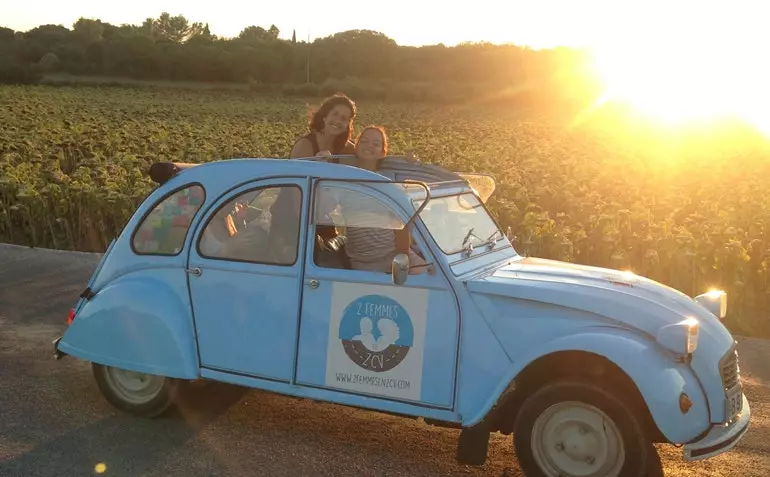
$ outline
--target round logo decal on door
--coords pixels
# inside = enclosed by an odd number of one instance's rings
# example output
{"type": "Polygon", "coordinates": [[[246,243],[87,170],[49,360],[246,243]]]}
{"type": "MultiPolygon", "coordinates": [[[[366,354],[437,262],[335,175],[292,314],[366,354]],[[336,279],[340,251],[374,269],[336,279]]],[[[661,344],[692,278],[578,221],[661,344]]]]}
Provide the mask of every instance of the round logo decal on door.
{"type": "Polygon", "coordinates": [[[383,295],[367,295],[353,301],[345,308],[339,327],[339,335],[345,352],[352,361],[362,368],[370,371],[379,372],[389,371],[397,366],[404,360],[413,344],[414,332],[412,321],[405,309],[394,300],[383,295]]]}

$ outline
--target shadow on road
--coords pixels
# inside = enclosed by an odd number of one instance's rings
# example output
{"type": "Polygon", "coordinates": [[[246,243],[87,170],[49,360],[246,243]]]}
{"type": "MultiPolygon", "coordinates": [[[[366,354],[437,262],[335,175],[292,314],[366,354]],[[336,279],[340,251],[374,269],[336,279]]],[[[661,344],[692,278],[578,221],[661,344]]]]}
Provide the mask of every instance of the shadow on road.
{"type": "Polygon", "coordinates": [[[192,438],[202,428],[224,414],[243,397],[248,390],[243,388],[215,383],[191,386],[173,409],[165,416],[153,420],[139,419],[123,414],[117,414],[94,423],[51,438],[19,456],[0,463],[0,475],[7,476],[99,475],[98,469],[108,476],[134,476],[149,472],[192,438]]]}

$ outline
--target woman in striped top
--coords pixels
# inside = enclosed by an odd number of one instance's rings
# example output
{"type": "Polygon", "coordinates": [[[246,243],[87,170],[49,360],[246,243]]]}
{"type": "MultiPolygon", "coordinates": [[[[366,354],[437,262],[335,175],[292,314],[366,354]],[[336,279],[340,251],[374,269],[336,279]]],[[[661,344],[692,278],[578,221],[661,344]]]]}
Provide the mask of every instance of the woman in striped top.
{"type": "MultiPolygon", "coordinates": [[[[357,200],[344,204],[343,215],[356,216],[356,224],[365,223],[364,216],[369,215],[372,220],[372,227],[362,226],[346,227],[346,250],[351,262],[351,268],[361,270],[376,270],[386,272],[390,271],[393,257],[398,253],[396,249],[395,233],[393,229],[376,227],[385,219],[382,214],[373,211],[383,207],[375,205],[368,207],[365,201],[357,200]]],[[[387,136],[384,128],[377,126],[368,126],[361,131],[356,140],[355,151],[357,162],[355,166],[374,171],[378,170],[379,162],[387,155],[387,136]]],[[[423,265],[427,263],[413,251],[409,250],[410,265],[423,265]]],[[[424,267],[410,269],[410,274],[417,274],[422,273],[424,267]]],[[[391,213],[391,220],[398,221],[397,217],[391,213]]]]}

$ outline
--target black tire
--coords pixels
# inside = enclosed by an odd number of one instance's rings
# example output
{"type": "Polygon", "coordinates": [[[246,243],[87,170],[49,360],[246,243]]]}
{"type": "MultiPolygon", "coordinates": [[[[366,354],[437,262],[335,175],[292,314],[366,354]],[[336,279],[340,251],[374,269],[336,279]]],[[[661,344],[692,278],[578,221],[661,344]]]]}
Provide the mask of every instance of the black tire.
{"type": "MultiPolygon", "coordinates": [[[[597,466],[605,462],[608,467],[597,469],[594,474],[583,475],[635,477],[662,476],[663,471],[657,451],[638,417],[620,398],[597,384],[586,380],[566,379],[545,385],[526,398],[517,416],[514,426],[513,443],[518,460],[525,475],[535,477],[549,477],[570,474],[564,464],[560,467],[552,462],[557,458],[569,460],[572,466],[577,462],[597,466]],[[574,407],[569,411],[575,419],[559,433],[555,430],[548,435],[554,436],[554,446],[536,445],[535,428],[538,418],[546,412],[554,412],[556,405],[569,406],[569,402],[579,404],[582,408],[574,407]],[[587,405],[599,410],[609,418],[609,423],[602,421],[601,432],[592,433],[590,423],[584,420],[585,426],[573,424],[580,418],[577,413],[582,412],[584,417],[595,411],[587,405]],[[614,458],[602,459],[598,448],[612,449],[609,442],[615,442],[623,451],[624,459],[614,458]],[[551,461],[551,470],[541,467],[533,447],[538,447],[541,461],[551,461]],[[579,428],[586,429],[588,439],[581,438],[579,428]],[[611,468],[613,461],[619,467],[622,460],[622,467],[611,468]],[[579,442],[585,443],[585,448],[580,449],[579,442]],[[591,448],[593,442],[604,442],[591,448]]],[[[620,452],[606,452],[617,456],[620,452]]]]}
{"type": "Polygon", "coordinates": [[[131,400],[126,397],[126,391],[115,379],[116,374],[126,372],[117,368],[92,363],[92,371],[100,391],[107,401],[116,408],[131,415],[144,418],[154,418],[163,415],[175,401],[182,386],[187,382],[178,379],[160,376],[145,375],[149,378],[153,379],[155,384],[144,400],[131,400]]]}

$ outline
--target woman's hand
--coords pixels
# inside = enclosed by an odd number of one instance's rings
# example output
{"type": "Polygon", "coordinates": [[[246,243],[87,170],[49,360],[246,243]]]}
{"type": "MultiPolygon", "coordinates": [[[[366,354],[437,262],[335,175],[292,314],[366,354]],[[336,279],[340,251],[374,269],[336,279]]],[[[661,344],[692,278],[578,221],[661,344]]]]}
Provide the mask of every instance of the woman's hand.
{"type": "Polygon", "coordinates": [[[327,159],[331,157],[331,152],[328,150],[320,150],[316,155],[316,157],[323,157],[327,158],[327,159]]]}

